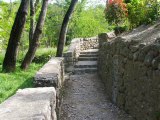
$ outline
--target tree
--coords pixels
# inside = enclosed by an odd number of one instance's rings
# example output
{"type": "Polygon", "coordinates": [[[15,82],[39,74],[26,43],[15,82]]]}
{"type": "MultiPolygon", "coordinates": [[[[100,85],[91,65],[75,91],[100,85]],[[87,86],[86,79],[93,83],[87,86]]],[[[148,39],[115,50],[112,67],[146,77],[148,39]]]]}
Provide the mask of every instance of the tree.
{"type": "Polygon", "coordinates": [[[63,53],[63,49],[66,41],[66,35],[68,27],[68,24],[72,14],[76,5],[78,1],[79,0],[72,0],[70,4],[69,8],[66,13],[64,18],[63,21],[61,28],[60,35],[59,34],[59,39],[58,43],[56,56],[59,57],[61,57],[63,53]]]}
{"type": "Polygon", "coordinates": [[[65,9],[59,5],[58,6],[55,2],[54,4],[49,4],[48,8],[47,13],[45,24],[43,32],[43,38],[41,40],[41,46],[44,47],[54,47],[56,46],[58,42],[58,38],[60,31],[61,26],[63,19],[64,14],[66,11],[67,10],[63,10],[65,9]]]}
{"type": "Polygon", "coordinates": [[[35,27],[34,29],[35,25],[34,26],[35,23],[35,14],[37,6],[39,2],[39,0],[36,0],[34,4],[34,0],[30,0],[30,25],[29,38],[29,45],[30,45],[33,38],[34,32],[35,27]]]}
{"type": "Polygon", "coordinates": [[[26,20],[27,14],[28,14],[29,0],[22,0],[16,16],[11,32],[9,40],[8,45],[5,56],[3,63],[3,71],[10,72],[15,70],[16,66],[16,60],[18,49],[18,47],[22,33],[26,20]]]}
{"type": "MultiPolygon", "coordinates": [[[[74,13],[73,19],[72,17],[68,30],[67,39],[68,40],[70,40],[74,38],[85,37],[90,37],[95,36],[100,33],[104,32],[108,32],[107,31],[109,27],[108,24],[105,19],[104,16],[104,6],[96,5],[98,6],[91,6],[86,9],[82,9],[78,7],[81,5],[77,4],[76,11],[74,13]]],[[[70,41],[66,41],[68,42],[70,41]]]]}
{"type": "Polygon", "coordinates": [[[23,69],[27,69],[30,64],[32,61],[35,55],[35,53],[39,45],[39,43],[40,35],[41,35],[45,20],[47,11],[48,4],[48,0],[43,0],[43,3],[39,17],[36,27],[33,37],[33,38],[29,46],[29,48],[27,52],[21,65],[22,70],[23,69]]]}

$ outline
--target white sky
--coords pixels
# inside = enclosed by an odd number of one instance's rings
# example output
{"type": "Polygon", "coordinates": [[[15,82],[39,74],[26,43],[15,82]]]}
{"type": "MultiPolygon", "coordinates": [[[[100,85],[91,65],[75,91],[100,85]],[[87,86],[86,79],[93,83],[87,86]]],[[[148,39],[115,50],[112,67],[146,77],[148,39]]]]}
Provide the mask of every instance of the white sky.
{"type": "MultiPolygon", "coordinates": [[[[89,3],[94,4],[104,4],[105,5],[106,0],[88,0],[89,3]]],[[[1,1],[9,2],[11,1],[10,0],[9,0],[3,0],[1,1]]],[[[16,1],[15,0],[11,0],[12,1],[16,1]]],[[[51,0],[49,1],[53,1],[55,0],[51,0]]]]}

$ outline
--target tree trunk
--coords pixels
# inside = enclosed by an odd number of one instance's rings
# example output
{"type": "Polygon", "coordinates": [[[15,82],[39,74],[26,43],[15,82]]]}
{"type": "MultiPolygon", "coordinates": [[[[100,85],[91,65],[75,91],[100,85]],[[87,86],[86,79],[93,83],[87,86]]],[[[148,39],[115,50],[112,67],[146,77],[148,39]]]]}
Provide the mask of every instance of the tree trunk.
{"type": "Polygon", "coordinates": [[[67,11],[63,20],[62,26],[61,27],[60,36],[59,34],[59,39],[58,43],[56,56],[58,57],[62,57],[64,47],[66,40],[66,35],[68,27],[68,24],[74,9],[78,1],[79,0],[72,0],[68,10],[67,11]]]}
{"type": "Polygon", "coordinates": [[[11,32],[7,48],[5,56],[3,63],[3,71],[8,72],[14,71],[16,67],[16,60],[18,48],[21,36],[23,31],[27,16],[28,12],[29,2],[29,0],[22,0],[16,16],[11,32]]]}
{"type": "Polygon", "coordinates": [[[40,0],[36,0],[34,4],[34,0],[30,0],[30,25],[29,38],[29,47],[31,44],[31,42],[33,38],[35,27],[35,15],[39,1],[40,0]]]}
{"type": "Polygon", "coordinates": [[[22,70],[23,69],[27,69],[30,64],[32,61],[35,55],[35,53],[38,47],[39,43],[39,39],[42,32],[42,30],[46,16],[48,4],[48,0],[43,0],[43,4],[41,10],[40,16],[39,17],[38,22],[36,26],[35,32],[34,33],[33,38],[30,45],[27,53],[21,65],[22,70]]]}
{"type": "Polygon", "coordinates": [[[35,20],[34,16],[35,18],[35,11],[34,0],[30,0],[30,25],[29,38],[29,45],[30,45],[33,38],[34,30],[34,26],[35,20]]]}

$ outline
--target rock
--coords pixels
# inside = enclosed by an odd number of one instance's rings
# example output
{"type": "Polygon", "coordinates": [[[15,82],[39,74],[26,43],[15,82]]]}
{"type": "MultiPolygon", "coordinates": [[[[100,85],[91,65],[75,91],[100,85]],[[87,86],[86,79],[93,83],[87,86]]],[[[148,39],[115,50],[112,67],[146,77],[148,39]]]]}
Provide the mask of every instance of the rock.
{"type": "Polygon", "coordinates": [[[152,60],[152,66],[154,69],[158,69],[160,62],[160,56],[157,57],[152,60]]]}
{"type": "Polygon", "coordinates": [[[60,88],[64,80],[64,71],[63,58],[53,58],[49,61],[47,61],[49,62],[45,64],[36,74],[34,78],[34,83],[36,87],[51,87],[60,88]]]}
{"type": "Polygon", "coordinates": [[[55,88],[51,87],[47,87],[49,88],[29,88],[21,90],[18,90],[16,94],[11,97],[1,104],[0,105],[0,120],[57,120],[55,112],[56,104],[56,93],[55,88]]]}
{"type": "Polygon", "coordinates": [[[156,52],[152,51],[151,51],[145,56],[144,63],[145,65],[150,66],[152,65],[152,62],[153,58],[158,54],[156,52]]]}

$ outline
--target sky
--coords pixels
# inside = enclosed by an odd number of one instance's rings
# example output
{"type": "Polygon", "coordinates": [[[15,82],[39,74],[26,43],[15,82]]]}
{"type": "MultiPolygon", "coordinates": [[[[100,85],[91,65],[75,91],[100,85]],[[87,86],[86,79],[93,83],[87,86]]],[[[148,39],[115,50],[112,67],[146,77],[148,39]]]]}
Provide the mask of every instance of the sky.
{"type": "MultiPolygon", "coordinates": [[[[89,0],[87,1],[91,4],[104,4],[105,5],[106,0],[89,0]]],[[[3,0],[1,1],[9,2],[11,1],[10,0],[9,0],[3,0]]],[[[54,0],[49,0],[52,1],[54,2],[54,0]]],[[[15,0],[11,0],[12,1],[16,1],[15,0]]]]}

